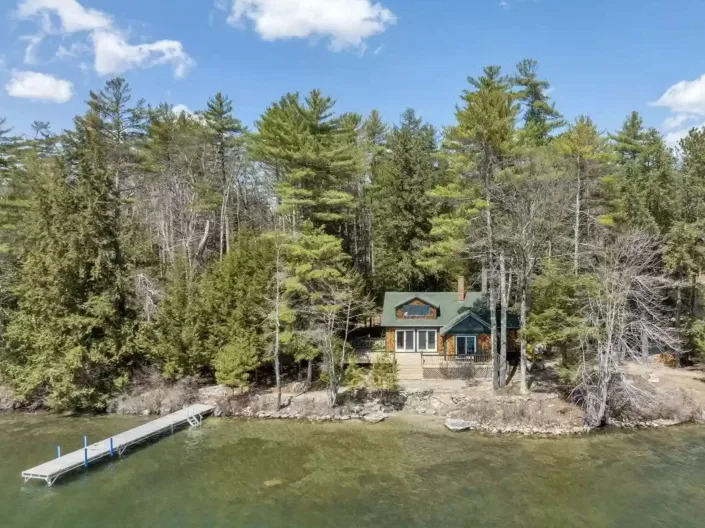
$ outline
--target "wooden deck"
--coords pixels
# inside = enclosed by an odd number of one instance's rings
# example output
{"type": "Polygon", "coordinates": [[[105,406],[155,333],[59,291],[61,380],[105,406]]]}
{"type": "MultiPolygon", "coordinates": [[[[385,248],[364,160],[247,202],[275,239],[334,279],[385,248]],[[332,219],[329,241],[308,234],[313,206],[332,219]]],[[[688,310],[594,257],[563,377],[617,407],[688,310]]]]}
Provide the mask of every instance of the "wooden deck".
{"type": "Polygon", "coordinates": [[[199,426],[204,416],[210,414],[214,408],[208,405],[196,404],[121,433],[114,436],[89,445],[84,448],[77,450],[35,467],[22,472],[21,475],[26,482],[32,479],[45,480],[50,487],[60,476],[79,468],[86,467],[90,463],[107,456],[120,455],[129,447],[135,444],[166,432],[170,432],[182,425],[199,426]]]}

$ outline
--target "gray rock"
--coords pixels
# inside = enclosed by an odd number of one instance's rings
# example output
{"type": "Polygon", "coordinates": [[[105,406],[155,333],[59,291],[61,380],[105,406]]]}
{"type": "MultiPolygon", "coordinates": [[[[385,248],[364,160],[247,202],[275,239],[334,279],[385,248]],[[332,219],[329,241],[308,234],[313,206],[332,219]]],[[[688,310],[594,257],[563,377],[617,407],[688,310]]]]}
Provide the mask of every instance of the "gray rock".
{"type": "Polygon", "coordinates": [[[232,397],[233,393],[233,389],[228,387],[224,385],[217,385],[201,388],[198,392],[199,400],[204,401],[212,401],[220,399],[226,399],[232,397]]]}
{"type": "Polygon", "coordinates": [[[370,423],[378,423],[386,419],[389,416],[385,413],[380,411],[381,412],[376,412],[367,414],[362,417],[363,421],[370,423]]]}
{"type": "Polygon", "coordinates": [[[445,420],[444,425],[450,430],[454,432],[458,432],[476,428],[478,427],[478,423],[475,421],[456,419],[452,419],[450,418],[445,420]]]}

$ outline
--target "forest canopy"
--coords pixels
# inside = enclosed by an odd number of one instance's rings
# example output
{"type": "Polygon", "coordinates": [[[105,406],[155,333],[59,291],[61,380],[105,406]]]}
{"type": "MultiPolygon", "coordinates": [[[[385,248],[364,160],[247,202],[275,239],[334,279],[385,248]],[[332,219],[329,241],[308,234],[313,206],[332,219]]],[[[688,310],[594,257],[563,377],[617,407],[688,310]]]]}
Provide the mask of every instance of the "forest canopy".
{"type": "MultiPolygon", "coordinates": [[[[520,314],[521,388],[528,391],[527,363],[541,350],[557,350],[597,423],[604,418],[606,402],[622,385],[621,361],[657,350],[680,359],[703,353],[705,324],[699,314],[705,247],[705,130],[694,129],[673,149],[633,111],[620,129],[606,134],[586,115],[565,119],[550,98],[550,82],[541,78],[536,61],[526,59],[511,72],[487,65],[459,96],[454,124],[440,132],[410,108],[394,123],[386,123],[375,109],[365,116],[339,109],[331,96],[314,90],[307,94],[287,93],[263,111],[251,130],[241,124],[227,95],[218,92],[196,113],[176,112],[170,104],[148,104],[135,98],[125,78],[110,79],[100,91],[90,93],[84,115],[76,116],[72,129],[55,133],[46,122],[34,122],[32,135],[17,136],[0,120],[0,376],[24,403],[55,409],[105,409],[108,399],[129,384],[133,375],[146,367],[157,368],[167,380],[195,376],[233,386],[248,386],[261,365],[275,364],[278,384],[281,357],[304,365],[309,380],[320,370],[333,404],[343,377],[348,334],[361,319],[374,313],[386,291],[440,291],[452,289],[456,277],[463,275],[486,294],[486,302],[520,314]]],[[[506,384],[506,320],[491,312],[494,387],[506,384]]]]}

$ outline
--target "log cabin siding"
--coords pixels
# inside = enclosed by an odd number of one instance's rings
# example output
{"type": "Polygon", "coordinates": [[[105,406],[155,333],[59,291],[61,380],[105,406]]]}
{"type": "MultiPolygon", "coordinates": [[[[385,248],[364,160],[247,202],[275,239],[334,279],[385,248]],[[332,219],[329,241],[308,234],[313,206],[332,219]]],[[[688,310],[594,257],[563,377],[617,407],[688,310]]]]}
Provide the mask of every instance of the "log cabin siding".
{"type": "Polygon", "coordinates": [[[479,351],[486,355],[491,355],[491,334],[478,334],[477,337],[477,347],[479,351]]]}
{"type": "Polygon", "coordinates": [[[387,328],[385,335],[386,350],[392,353],[395,349],[395,328],[387,328]]]}

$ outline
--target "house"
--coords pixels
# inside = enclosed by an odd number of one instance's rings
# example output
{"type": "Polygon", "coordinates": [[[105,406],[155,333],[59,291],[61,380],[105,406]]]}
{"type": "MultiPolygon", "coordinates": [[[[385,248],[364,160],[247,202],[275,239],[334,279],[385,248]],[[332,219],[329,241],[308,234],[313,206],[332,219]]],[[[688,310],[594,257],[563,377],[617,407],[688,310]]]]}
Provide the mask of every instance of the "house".
{"type": "MultiPolygon", "coordinates": [[[[456,292],[385,292],[381,323],[384,328],[386,350],[394,353],[398,365],[400,379],[441,378],[462,378],[491,375],[491,332],[486,299],[481,292],[465,292],[464,279],[459,277],[456,292]]],[[[518,319],[514,314],[507,314],[508,358],[517,353],[517,341],[518,319]]]]}

